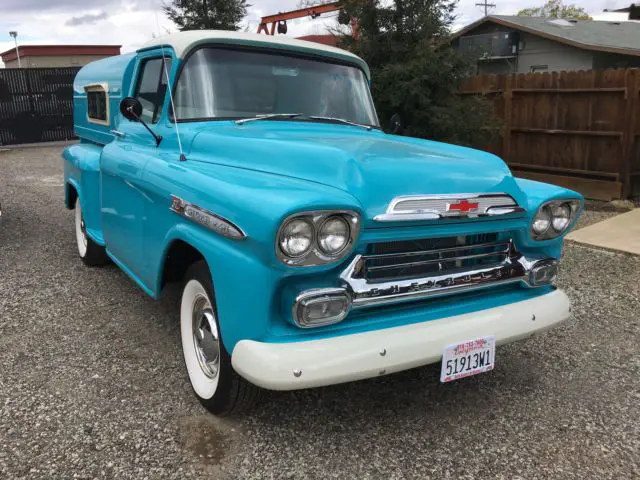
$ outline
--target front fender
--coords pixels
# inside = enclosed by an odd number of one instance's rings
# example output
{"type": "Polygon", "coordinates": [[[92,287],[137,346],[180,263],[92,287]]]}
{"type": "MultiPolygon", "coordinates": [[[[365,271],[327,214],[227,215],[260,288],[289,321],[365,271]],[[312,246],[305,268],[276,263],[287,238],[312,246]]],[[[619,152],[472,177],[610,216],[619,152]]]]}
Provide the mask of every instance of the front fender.
{"type": "MultiPolygon", "coordinates": [[[[301,211],[324,209],[345,209],[354,210],[362,214],[360,203],[351,195],[337,188],[304,180],[252,170],[193,161],[174,163],[161,160],[151,160],[144,174],[143,185],[146,193],[150,200],[147,205],[148,228],[147,243],[154,252],[165,248],[167,244],[159,244],[160,239],[165,238],[167,232],[178,223],[184,223],[185,219],[171,210],[171,197],[176,196],[187,202],[212,212],[228,220],[239,227],[247,234],[247,239],[233,243],[248,255],[276,269],[284,270],[288,268],[277,259],[275,252],[276,233],[285,217],[301,211]]],[[[153,278],[149,283],[153,285],[160,272],[153,261],[150,272],[153,278]]],[[[198,225],[198,228],[214,238],[217,234],[198,225]]]]}
{"type": "MultiPolygon", "coordinates": [[[[260,339],[267,336],[271,319],[277,306],[272,304],[272,296],[266,292],[273,290],[273,285],[280,280],[278,272],[261,262],[247,249],[242,240],[232,240],[218,235],[186,220],[177,223],[167,234],[159,271],[162,271],[167,254],[173,243],[179,241],[187,243],[202,254],[210,270],[214,287],[218,318],[225,347],[229,353],[238,341],[244,338],[260,339]]],[[[155,291],[160,292],[160,276],[155,291]]]]}
{"type": "Polygon", "coordinates": [[[86,143],[80,143],[65,148],[63,152],[65,188],[65,206],[70,209],[74,208],[73,199],[69,186],[74,188],[80,200],[88,236],[100,245],[104,245],[100,208],[100,160],[102,152],[102,146],[86,143]]]}
{"type": "Polygon", "coordinates": [[[145,176],[155,181],[148,182],[147,191],[153,201],[149,203],[147,240],[149,260],[149,284],[157,295],[161,288],[164,264],[172,244],[179,240],[198,250],[207,261],[214,285],[220,325],[226,349],[230,352],[237,341],[248,338],[259,340],[267,337],[273,328],[274,319],[279,319],[280,304],[275,305],[274,292],[281,290],[289,277],[316,274],[336,268],[336,264],[305,269],[285,265],[275,256],[276,235],[281,223],[288,215],[304,210],[329,209],[349,209],[363,212],[357,200],[342,190],[317,183],[267,173],[191,161],[186,164],[151,162],[145,176]],[[171,194],[228,219],[241,228],[247,235],[246,239],[236,240],[224,237],[171,210],[171,194]]]}
{"type": "Polygon", "coordinates": [[[553,200],[567,199],[576,199],[580,201],[580,207],[571,225],[559,236],[553,239],[547,240],[535,240],[531,237],[529,229],[519,231],[517,241],[522,250],[526,253],[530,248],[556,258],[560,258],[563,239],[575,226],[577,221],[581,215],[584,207],[584,199],[582,195],[574,191],[559,186],[521,178],[516,178],[516,182],[525,195],[527,202],[525,206],[527,213],[527,225],[530,225],[537,211],[543,203],[553,200]]]}

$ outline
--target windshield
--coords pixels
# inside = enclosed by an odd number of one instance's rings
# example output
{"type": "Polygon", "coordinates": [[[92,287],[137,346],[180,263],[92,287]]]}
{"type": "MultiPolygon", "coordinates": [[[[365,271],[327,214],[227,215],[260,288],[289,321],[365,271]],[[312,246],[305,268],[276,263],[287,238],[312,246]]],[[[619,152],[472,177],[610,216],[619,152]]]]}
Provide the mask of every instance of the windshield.
{"type": "Polygon", "coordinates": [[[267,52],[217,48],[201,48],[192,54],[187,61],[178,80],[174,98],[176,120],[218,119],[235,119],[282,113],[295,113],[310,116],[334,117],[361,124],[379,126],[365,74],[357,67],[306,58],[289,56],[267,52]]]}

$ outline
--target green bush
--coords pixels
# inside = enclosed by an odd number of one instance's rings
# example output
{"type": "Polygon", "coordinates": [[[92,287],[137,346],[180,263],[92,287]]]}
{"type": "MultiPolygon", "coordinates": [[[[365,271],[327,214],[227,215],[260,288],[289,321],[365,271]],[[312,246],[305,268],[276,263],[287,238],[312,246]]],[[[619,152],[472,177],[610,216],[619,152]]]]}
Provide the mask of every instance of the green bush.
{"type": "Polygon", "coordinates": [[[404,128],[401,134],[468,145],[487,146],[499,135],[500,126],[493,114],[491,104],[479,97],[457,95],[462,81],[476,70],[475,60],[451,46],[449,40],[449,29],[453,20],[452,14],[455,3],[439,0],[395,0],[391,3],[374,0],[347,0],[344,7],[347,14],[358,19],[360,36],[356,39],[349,35],[341,37],[341,46],[364,58],[369,64],[372,72],[372,91],[382,126],[386,125],[392,115],[398,113],[402,117],[404,128]]]}

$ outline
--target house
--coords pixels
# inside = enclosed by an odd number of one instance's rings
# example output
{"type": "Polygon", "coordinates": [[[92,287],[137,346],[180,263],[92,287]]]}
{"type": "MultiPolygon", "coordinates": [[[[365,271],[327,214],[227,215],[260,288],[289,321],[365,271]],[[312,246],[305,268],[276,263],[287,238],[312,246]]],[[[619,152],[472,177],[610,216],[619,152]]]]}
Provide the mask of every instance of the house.
{"type": "Polygon", "coordinates": [[[0,55],[6,68],[18,68],[19,64],[23,68],[50,67],[59,67],[82,66],[92,61],[120,54],[121,45],[26,45],[19,46],[17,51],[13,48],[2,53],[0,55]],[[20,62],[18,62],[18,55],[19,54],[20,62]]]}
{"type": "Polygon", "coordinates": [[[544,71],[582,70],[636,67],[640,67],[640,22],[630,21],[620,22],[545,18],[520,16],[486,16],[453,34],[453,43],[461,50],[470,52],[478,58],[478,74],[522,73],[544,71]]]}

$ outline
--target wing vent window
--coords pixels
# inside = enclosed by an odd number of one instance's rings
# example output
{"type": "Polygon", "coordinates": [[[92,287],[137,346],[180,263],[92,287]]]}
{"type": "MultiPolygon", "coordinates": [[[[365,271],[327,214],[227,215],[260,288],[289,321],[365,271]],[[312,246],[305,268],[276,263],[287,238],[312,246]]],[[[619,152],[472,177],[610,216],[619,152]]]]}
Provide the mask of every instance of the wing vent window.
{"type": "Polygon", "coordinates": [[[109,111],[108,92],[107,85],[89,85],[84,88],[87,96],[87,118],[89,122],[109,126],[109,111]]]}
{"type": "Polygon", "coordinates": [[[167,73],[171,71],[171,58],[164,58],[165,65],[162,58],[152,58],[143,61],[141,65],[135,92],[135,96],[141,103],[143,107],[141,118],[148,122],[157,123],[161,115],[167,87],[166,75],[164,69],[166,64],[167,73]]]}

